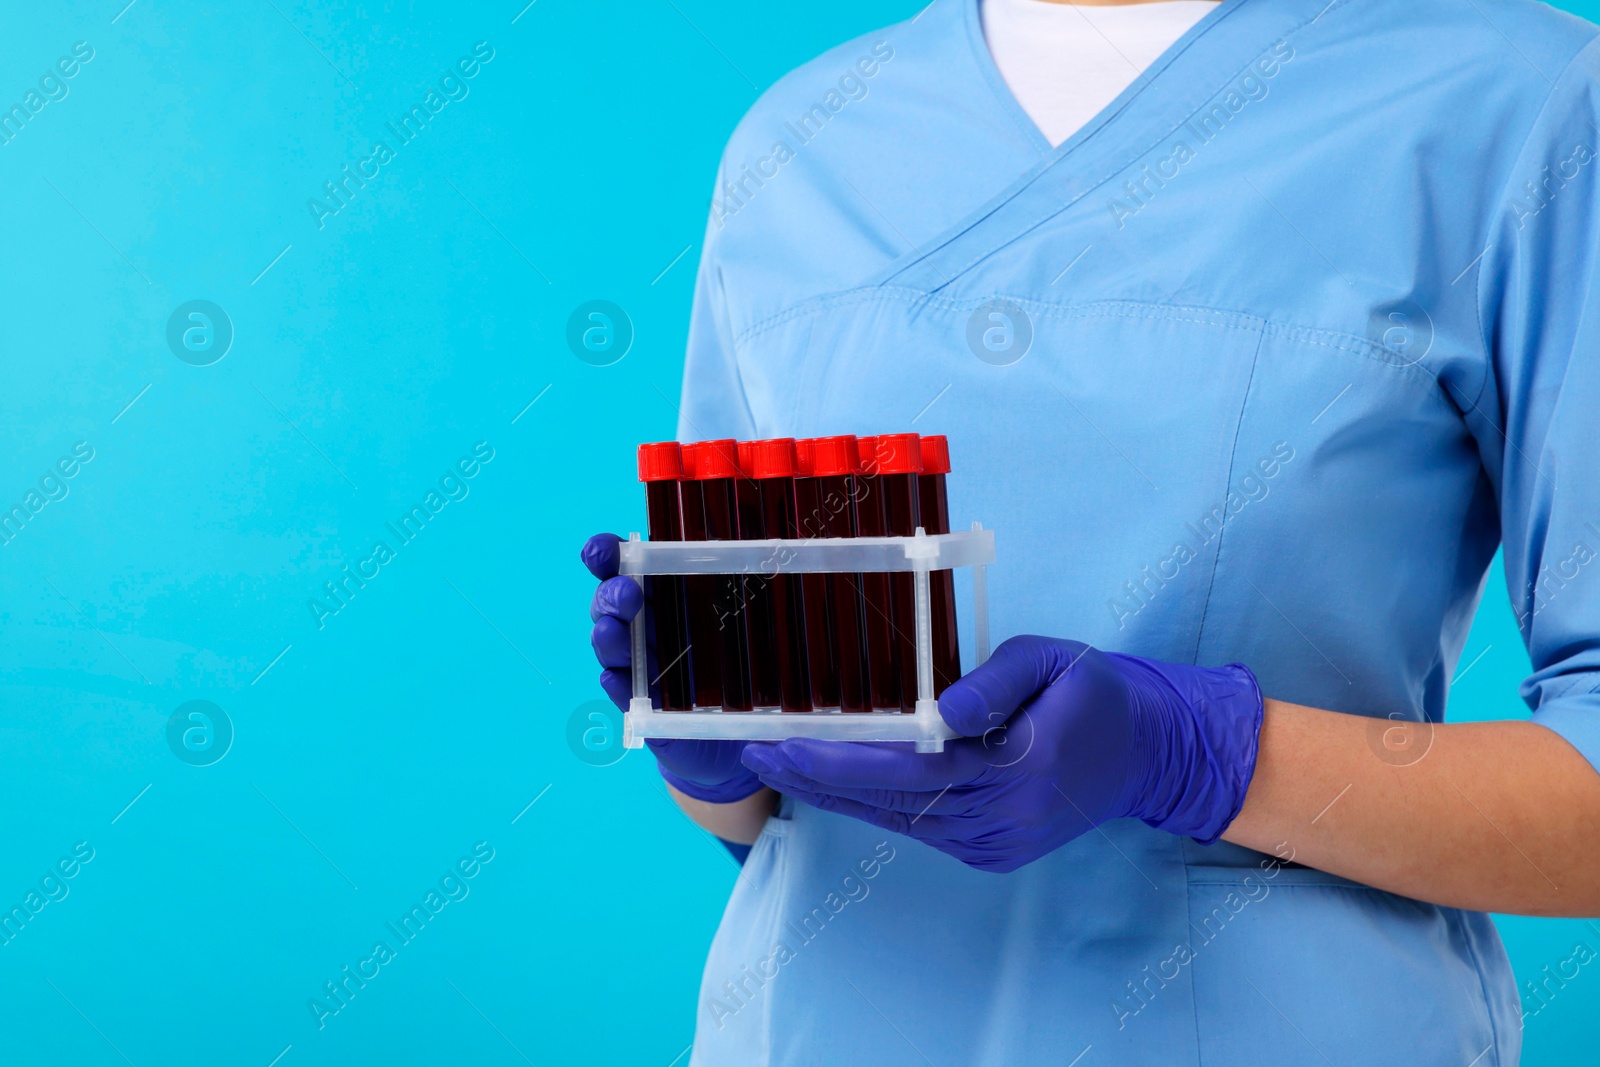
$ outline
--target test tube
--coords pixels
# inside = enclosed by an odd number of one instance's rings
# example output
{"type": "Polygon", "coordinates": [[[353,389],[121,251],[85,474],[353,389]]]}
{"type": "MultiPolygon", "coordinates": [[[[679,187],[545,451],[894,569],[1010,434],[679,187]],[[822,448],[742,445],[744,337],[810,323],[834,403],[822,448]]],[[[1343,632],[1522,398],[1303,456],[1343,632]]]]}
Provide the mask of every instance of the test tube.
{"type": "MultiPolygon", "coordinates": [[[[961,675],[958,630],[952,569],[944,569],[930,573],[930,615],[932,639],[934,696],[939,696],[947,686],[961,675]]],[[[921,437],[922,471],[918,478],[919,516],[925,532],[931,535],[951,532],[948,508],[946,479],[950,466],[947,438],[941,434],[921,437]]]]}
{"type": "MultiPolygon", "coordinates": [[[[805,653],[810,681],[811,701],[814,708],[840,707],[840,681],[834,635],[836,631],[832,604],[830,574],[808,573],[799,576],[805,624],[805,653]]],[[[795,441],[796,475],[794,482],[796,517],[796,537],[808,539],[828,536],[818,479],[814,475],[813,442],[810,438],[795,441]]]]}
{"type": "MultiPolygon", "coordinates": [[[[819,598],[815,584],[803,584],[809,662],[815,707],[838,707],[845,713],[869,712],[861,576],[852,572],[811,576],[826,579],[823,596],[819,598]],[[812,607],[821,598],[826,610],[819,616],[812,607]]],[[[854,478],[860,467],[856,438],[847,435],[818,438],[797,442],[800,477],[796,480],[797,514],[801,537],[852,537],[858,535],[854,478]]]]}
{"type": "MultiPolygon", "coordinates": [[[[710,600],[714,617],[714,635],[721,675],[721,707],[724,712],[752,711],[745,585],[743,575],[710,575],[712,586],[710,600]]],[[[736,442],[730,438],[699,443],[689,476],[700,484],[706,540],[735,540],[739,539],[737,487],[739,476],[736,442]]]]}
{"type": "MultiPolygon", "coordinates": [[[[899,678],[895,657],[895,644],[891,587],[888,573],[868,572],[860,575],[864,606],[864,626],[869,704],[873,711],[897,711],[901,708],[899,678]]],[[[889,537],[889,512],[878,470],[877,436],[858,438],[859,466],[852,478],[859,537],[889,537]]]]}
{"type": "MultiPolygon", "coordinates": [[[[812,702],[807,666],[806,626],[802,590],[794,575],[777,573],[775,567],[751,582],[765,582],[762,594],[752,594],[752,605],[765,605],[767,622],[771,625],[778,677],[778,704],[783,712],[811,712],[812,702]]],[[[752,443],[752,474],[759,488],[764,534],[772,538],[794,539],[798,537],[795,490],[796,452],[794,439],[783,438],[752,443]]],[[[753,663],[753,675],[759,674],[759,661],[753,663]]],[[[752,611],[752,626],[758,615],[752,611]]],[[[752,637],[753,660],[755,643],[752,637]]]]}
{"type": "MultiPolygon", "coordinates": [[[[879,435],[876,440],[876,477],[885,510],[887,532],[891,536],[913,536],[920,525],[918,483],[922,462],[919,435],[912,433],[879,435]]],[[[897,679],[898,708],[905,713],[914,712],[918,691],[915,598],[915,576],[908,571],[888,575],[890,591],[890,613],[894,667],[897,679]]]]}
{"type": "MultiPolygon", "coordinates": [[[[780,666],[781,658],[771,577],[761,574],[742,577],[749,647],[752,704],[759,708],[777,708],[781,702],[780,666]]],[[[766,442],[740,441],[737,446],[739,473],[736,491],[740,539],[753,540],[784,535],[767,529],[763,504],[763,494],[754,469],[756,448],[766,442]]]]}
{"type": "MultiPolygon", "coordinates": [[[[722,672],[715,599],[718,577],[705,575],[690,575],[683,580],[689,629],[689,659],[692,678],[694,707],[702,709],[714,709],[722,707],[722,672]]],[[[703,541],[707,539],[704,499],[704,483],[696,477],[705,443],[692,443],[681,446],[681,454],[684,480],[679,483],[684,541],[703,541]]]]}
{"type": "MultiPolygon", "coordinates": [[[[688,655],[688,628],[682,576],[656,575],[647,579],[652,602],[661,707],[667,711],[692,711],[694,697],[688,655]]],[[[684,540],[679,488],[682,473],[681,450],[677,442],[643,443],[638,450],[638,475],[646,490],[649,538],[654,541],[677,541],[684,540]]]]}

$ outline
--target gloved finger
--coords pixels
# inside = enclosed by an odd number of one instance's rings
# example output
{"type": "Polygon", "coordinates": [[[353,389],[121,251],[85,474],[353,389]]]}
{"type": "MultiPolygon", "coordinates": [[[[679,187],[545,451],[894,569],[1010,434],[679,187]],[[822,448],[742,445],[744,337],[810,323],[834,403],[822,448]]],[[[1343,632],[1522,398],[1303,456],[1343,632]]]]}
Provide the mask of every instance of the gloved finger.
{"type": "Polygon", "coordinates": [[[1030,863],[1030,859],[1014,850],[1004,850],[991,853],[973,853],[967,850],[955,851],[941,848],[973,869],[999,874],[1011,873],[1030,863]]]}
{"type": "Polygon", "coordinates": [[[970,814],[974,801],[969,790],[950,789],[928,792],[824,785],[812,779],[778,770],[758,774],[763,782],[780,793],[824,794],[857,802],[875,808],[903,812],[914,816],[970,814]]]}
{"type": "Polygon", "coordinates": [[[976,781],[989,766],[968,746],[948,745],[943,753],[917,754],[910,746],[867,742],[825,741],[801,738],[774,742],[752,742],[745,748],[744,763],[757,772],[777,770],[794,777],[808,779],[828,788],[841,786],[931,792],[976,781]]]}
{"type": "Polygon", "coordinates": [[[739,757],[742,742],[707,739],[651,739],[645,741],[664,768],[679,778],[696,785],[720,787],[742,780],[749,781],[756,780],[755,775],[741,764],[739,757]]]}
{"type": "Polygon", "coordinates": [[[631,667],[631,629],[629,625],[610,615],[602,615],[591,630],[591,645],[597,660],[602,667],[626,670],[631,667]]]}
{"type": "Polygon", "coordinates": [[[599,585],[591,601],[590,613],[591,621],[597,622],[604,616],[611,616],[625,621],[633,618],[644,604],[644,596],[641,586],[631,577],[611,577],[599,585]]]}
{"type": "Polygon", "coordinates": [[[603,580],[615,577],[619,574],[619,545],[622,538],[610,533],[601,533],[593,536],[585,543],[580,553],[581,560],[594,577],[603,580]]]}
{"type": "Polygon", "coordinates": [[[1082,643],[1031,636],[1018,636],[1007,640],[997,647],[986,662],[950,685],[939,698],[940,715],[950,727],[965,737],[981,737],[987,732],[1002,726],[1012,715],[1093,648],[1082,643]]]}
{"type": "Polygon", "coordinates": [[[720,745],[737,745],[737,742],[702,739],[662,738],[645,738],[646,745],[661,762],[680,777],[703,784],[714,784],[747,772],[739,762],[737,750],[725,755],[716,748],[720,745]]]}
{"type": "Polygon", "coordinates": [[[947,816],[918,816],[912,813],[884,809],[827,793],[809,793],[802,791],[785,791],[786,795],[823,810],[857,819],[871,825],[939,847],[943,844],[958,844],[969,830],[947,816]]]}
{"type": "Polygon", "coordinates": [[[1025,865],[1028,860],[995,835],[978,832],[970,822],[957,817],[931,815],[919,817],[900,812],[888,811],[828,794],[788,793],[794,798],[825,811],[854,818],[872,825],[913,839],[930,846],[975,869],[996,873],[1009,873],[1025,865]]]}
{"type": "Polygon", "coordinates": [[[600,683],[608,698],[622,711],[627,711],[632,694],[631,672],[627,670],[608,669],[601,672],[600,683]]]}

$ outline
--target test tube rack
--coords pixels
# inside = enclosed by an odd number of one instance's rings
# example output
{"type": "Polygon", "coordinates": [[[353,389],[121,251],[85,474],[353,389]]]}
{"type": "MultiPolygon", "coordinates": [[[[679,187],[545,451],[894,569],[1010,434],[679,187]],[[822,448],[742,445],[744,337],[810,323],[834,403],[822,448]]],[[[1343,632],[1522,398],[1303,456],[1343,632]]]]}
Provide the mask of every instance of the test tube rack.
{"type": "Polygon", "coordinates": [[[990,652],[986,567],[995,562],[994,533],[975,522],[970,530],[930,536],[918,527],[915,536],[723,541],[645,541],[636,532],[620,546],[620,573],[641,582],[648,575],[732,575],[772,577],[779,574],[913,572],[919,697],[911,714],[897,709],[845,714],[836,708],[787,713],[768,707],[732,712],[719,710],[663,711],[654,707],[649,694],[645,614],[642,610],[631,623],[632,695],[624,720],[624,746],[642,748],[645,738],[772,740],[801,737],[835,740],[913,742],[917,752],[941,752],[946,740],[959,736],[941,718],[933,692],[933,663],[929,573],[947,569],[972,568],[975,664],[984,663],[990,652]]]}

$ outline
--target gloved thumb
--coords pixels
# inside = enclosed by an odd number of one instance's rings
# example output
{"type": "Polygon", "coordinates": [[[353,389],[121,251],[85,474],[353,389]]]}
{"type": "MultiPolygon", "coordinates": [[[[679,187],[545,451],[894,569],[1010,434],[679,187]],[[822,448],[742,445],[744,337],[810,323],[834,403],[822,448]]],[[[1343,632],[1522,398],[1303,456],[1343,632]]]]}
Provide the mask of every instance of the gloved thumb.
{"type": "Polygon", "coordinates": [[[617,535],[609,533],[600,533],[589,538],[582,548],[580,555],[584,564],[595,578],[603,580],[617,576],[619,572],[619,546],[621,538],[617,535]]]}
{"type": "Polygon", "coordinates": [[[944,721],[961,736],[979,737],[1003,725],[1090,648],[1079,642],[1028,635],[1009,638],[998,647],[986,662],[950,685],[939,698],[939,710],[944,721]]]}

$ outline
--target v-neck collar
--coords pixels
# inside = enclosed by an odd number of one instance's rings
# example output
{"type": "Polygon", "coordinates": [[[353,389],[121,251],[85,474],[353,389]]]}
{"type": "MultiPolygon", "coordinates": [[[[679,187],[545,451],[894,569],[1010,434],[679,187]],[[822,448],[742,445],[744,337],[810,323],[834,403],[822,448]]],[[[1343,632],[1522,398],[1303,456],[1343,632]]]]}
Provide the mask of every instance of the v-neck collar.
{"type": "MultiPolygon", "coordinates": [[[[996,63],[983,24],[983,5],[987,0],[963,0],[962,18],[968,43],[981,76],[998,100],[999,106],[1024,132],[1031,145],[1044,156],[1053,156],[1061,146],[1052,144],[1006,82],[996,63]]],[[[1165,57],[1159,57],[1150,67],[1139,70],[1128,88],[1134,88],[1148,79],[1149,73],[1165,57]]],[[[1185,35],[1215,14],[1224,3],[1211,3],[1212,9],[1190,26],[1185,35]]],[[[1093,20],[1083,15],[1090,27],[1095,28],[1093,20]]],[[[1030,4],[1043,4],[1045,0],[1029,0],[1030,4]]],[[[1065,4],[1051,4],[1062,7],[1073,6],[1065,4]]],[[[1173,44],[1181,43],[1183,34],[1173,44]]],[[[1114,99],[1105,111],[1115,104],[1114,99]]]]}
{"type": "Polygon", "coordinates": [[[1005,81],[995,62],[983,30],[981,10],[982,0],[962,0],[962,22],[975,65],[981,77],[992,92],[1000,109],[1023,134],[1034,148],[1043,156],[1051,155],[1055,149],[1023,107],[1005,81]]]}
{"type": "Polygon", "coordinates": [[[903,256],[867,283],[937,290],[992,251],[1068,207],[1161,144],[1205,104],[1223,92],[1279,40],[1320,19],[1347,0],[1223,0],[1173,44],[1123,92],[1059,146],[1052,148],[1005,84],[983,35],[978,0],[956,0],[961,6],[958,32],[966,34],[979,75],[996,98],[998,110],[1007,122],[1021,123],[1041,152],[1039,161],[953,228],[903,256]]]}

